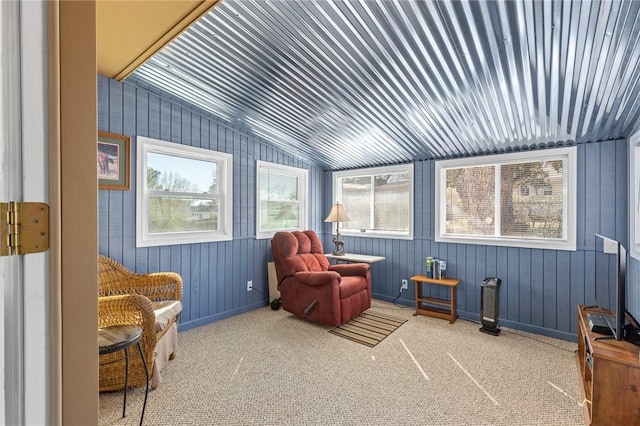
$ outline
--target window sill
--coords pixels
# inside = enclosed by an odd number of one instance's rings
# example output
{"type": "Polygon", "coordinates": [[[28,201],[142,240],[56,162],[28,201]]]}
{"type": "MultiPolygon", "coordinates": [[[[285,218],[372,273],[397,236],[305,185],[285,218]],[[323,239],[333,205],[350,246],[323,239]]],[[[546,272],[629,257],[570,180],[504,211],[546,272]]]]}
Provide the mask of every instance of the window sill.
{"type": "Polygon", "coordinates": [[[551,241],[547,239],[543,240],[533,239],[520,239],[496,238],[462,236],[440,236],[435,238],[436,242],[446,243],[499,246],[536,249],[562,250],[569,251],[576,251],[576,244],[575,240],[563,240],[551,241]]]}
{"type": "Polygon", "coordinates": [[[390,239],[413,240],[415,236],[408,234],[403,234],[388,232],[371,231],[361,232],[357,232],[340,230],[340,234],[341,236],[373,238],[390,239]]]}

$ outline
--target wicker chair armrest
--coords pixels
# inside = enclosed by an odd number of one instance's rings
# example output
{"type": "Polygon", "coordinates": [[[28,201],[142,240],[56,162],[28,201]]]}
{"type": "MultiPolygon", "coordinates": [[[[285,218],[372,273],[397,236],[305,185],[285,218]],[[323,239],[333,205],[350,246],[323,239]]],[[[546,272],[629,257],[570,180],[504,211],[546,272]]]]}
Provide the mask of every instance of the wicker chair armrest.
{"type": "Polygon", "coordinates": [[[178,273],[170,272],[158,272],[145,275],[147,282],[142,293],[152,300],[174,300],[181,301],[183,282],[181,277],[178,273]]]}
{"type": "Polygon", "coordinates": [[[147,341],[152,349],[155,347],[156,334],[155,329],[155,316],[152,303],[148,298],[142,295],[132,294],[127,295],[107,296],[98,298],[98,326],[102,328],[119,325],[136,325],[141,327],[143,331],[143,341],[147,341]]]}
{"type": "Polygon", "coordinates": [[[158,273],[140,274],[136,274],[115,283],[111,282],[111,291],[116,294],[137,294],[142,295],[153,301],[168,300],[181,300],[183,281],[179,274],[172,272],[156,272],[158,273]]]}
{"type": "MultiPolygon", "coordinates": [[[[153,364],[154,360],[153,356],[156,345],[156,341],[157,337],[155,323],[155,316],[152,303],[147,297],[137,294],[106,296],[98,298],[98,324],[100,328],[118,325],[137,325],[143,330],[141,341],[142,350],[147,361],[147,366],[150,376],[153,369],[153,364]]],[[[109,359],[111,355],[101,355],[109,359]]]]}

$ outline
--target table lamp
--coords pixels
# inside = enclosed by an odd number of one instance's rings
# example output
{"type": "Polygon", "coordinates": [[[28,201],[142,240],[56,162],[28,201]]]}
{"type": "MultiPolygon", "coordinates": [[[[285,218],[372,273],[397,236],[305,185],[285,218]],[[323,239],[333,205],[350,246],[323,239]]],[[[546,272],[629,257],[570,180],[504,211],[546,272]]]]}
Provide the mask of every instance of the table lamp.
{"type": "Polygon", "coordinates": [[[339,223],[345,221],[349,221],[351,220],[346,213],[343,206],[337,202],[333,205],[329,214],[325,220],[325,222],[336,222],[336,234],[333,239],[335,247],[333,254],[339,256],[344,255],[344,241],[340,239],[339,228],[339,223]]]}

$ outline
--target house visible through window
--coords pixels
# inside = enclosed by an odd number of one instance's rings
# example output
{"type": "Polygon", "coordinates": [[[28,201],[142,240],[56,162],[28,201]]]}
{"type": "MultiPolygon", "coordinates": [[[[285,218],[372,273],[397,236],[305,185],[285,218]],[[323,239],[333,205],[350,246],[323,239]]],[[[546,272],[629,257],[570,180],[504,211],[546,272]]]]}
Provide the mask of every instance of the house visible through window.
{"type": "Polygon", "coordinates": [[[232,155],[183,145],[165,142],[138,136],[137,230],[137,247],[228,240],[232,238],[232,155]]]}
{"type": "Polygon", "coordinates": [[[340,202],[351,220],[340,224],[340,230],[344,235],[374,236],[400,238],[413,238],[413,164],[406,165],[354,170],[334,173],[334,202],[340,202]]]}
{"type": "Polygon", "coordinates": [[[256,232],[257,238],[271,238],[276,231],[306,229],[308,216],[307,203],[308,170],[261,161],[257,161],[257,199],[256,232]]]}
{"type": "Polygon", "coordinates": [[[575,250],[575,224],[576,148],[568,148],[441,161],[436,162],[436,240],[440,241],[575,250]]]}

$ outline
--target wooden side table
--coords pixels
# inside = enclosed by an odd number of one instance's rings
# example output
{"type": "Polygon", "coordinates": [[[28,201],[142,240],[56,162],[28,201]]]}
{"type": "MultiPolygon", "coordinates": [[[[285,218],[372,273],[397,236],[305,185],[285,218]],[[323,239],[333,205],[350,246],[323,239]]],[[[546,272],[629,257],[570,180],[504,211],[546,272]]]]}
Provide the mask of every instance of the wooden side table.
{"type": "Polygon", "coordinates": [[[136,344],[146,373],[146,386],[145,395],[140,422],[140,426],[142,426],[147,401],[149,386],[149,377],[146,362],[140,341],[142,336],[143,331],[139,326],[133,325],[120,325],[102,328],[98,329],[98,337],[99,355],[109,354],[123,350],[125,355],[125,381],[124,392],[123,413],[122,417],[124,418],[126,414],[127,391],[128,383],[128,366],[129,348],[136,344]]]}
{"type": "Polygon", "coordinates": [[[437,279],[429,278],[424,275],[415,275],[410,279],[415,282],[416,296],[416,310],[414,316],[419,314],[448,320],[450,324],[453,324],[457,318],[456,307],[457,303],[456,294],[457,287],[460,282],[460,279],[448,278],[437,279]],[[422,289],[422,284],[430,284],[450,287],[450,295],[449,300],[423,296],[422,289]],[[439,308],[444,307],[445,309],[439,308]]]}
{"type": "Polygon", "coordinates": [[[343,255],[334,255],[331,253],[325,254],[325,255],[329,261],[334,260],[337,262],[358,263],[367,263],[371,264],[377,262],[387,259],[383,256],[378,256],[358,254],[350,253],[346,253],[343,255]]]}

